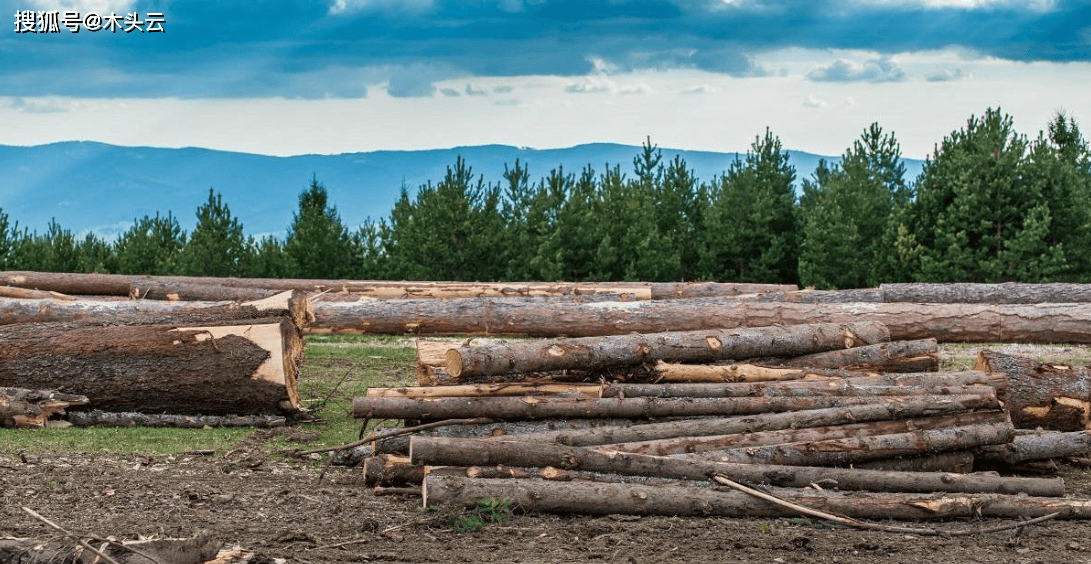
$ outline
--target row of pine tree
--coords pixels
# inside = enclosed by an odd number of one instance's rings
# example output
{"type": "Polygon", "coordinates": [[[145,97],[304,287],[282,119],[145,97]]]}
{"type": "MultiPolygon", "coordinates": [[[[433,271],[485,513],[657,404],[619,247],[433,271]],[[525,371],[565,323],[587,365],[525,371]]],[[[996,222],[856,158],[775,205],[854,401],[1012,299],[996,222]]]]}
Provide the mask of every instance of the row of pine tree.
{"type": "Polygon", "coordinates": [[[494,281],[535,280],[703,280],[792,283],[824,289],[864,287],[895,281],[1091,281],[1091,152],[1074,119],[1059,113],[1034,140],[1015,131],[1011,116],[991,108],[942,140],[916,180],[907,179],[898,141],[873,123],[836,163],[822,163],[796,194],[797,173],[777,137],[768,131],[721,175],[702,182],[679,156],[667,162],[649,139],[626,171],[619,165],[570,171],[558,168],[535,181],[526,165],[516,161],[497,182],[486,182],[460,157],[439,182],[423,185],[412,197],[405,188],[387,219],[348,229],[317,178],[300,196],[298,209],[284,239],[245,237],[243,227],[214,189],[197,212],[197,227],[187,235],[173,213],[140,219],[113,243],[89,234],[81,238],[52,222],[44,234],[21,230],[0,211],[0,269],[216,276],[494,281]]]}

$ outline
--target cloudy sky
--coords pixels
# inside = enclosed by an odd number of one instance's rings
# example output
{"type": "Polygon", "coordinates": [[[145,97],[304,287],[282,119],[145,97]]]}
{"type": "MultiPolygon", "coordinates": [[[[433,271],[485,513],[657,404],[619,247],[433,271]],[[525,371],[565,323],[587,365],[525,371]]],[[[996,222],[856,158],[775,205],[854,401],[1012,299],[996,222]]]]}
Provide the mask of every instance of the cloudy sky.
{"type": "Polygon", "coordinates": [[[544,148],[602,141],[638,144],[647,136],[662,147],[731,151],[743,149],[768,126],[790,148],[837,156],[873,121],[896,134],[907,157],[924,158],[938,142],[972,116],[995,106],[1014,116],[1018,130],[1034,137],[1056,111],[1065,111],[1091,132],[1091,4],[1084,0],[525,0],[0,0],[6,30],[0,36],[0,144],[27,145],[74,139],[164,147],[196,146],[277,155],[450,147],[494,143],[544,148]],[[59,33],[15,33],[24,10],[135,14],[162,13],[164,33],[70,30],[62,25],[59,33]]]}

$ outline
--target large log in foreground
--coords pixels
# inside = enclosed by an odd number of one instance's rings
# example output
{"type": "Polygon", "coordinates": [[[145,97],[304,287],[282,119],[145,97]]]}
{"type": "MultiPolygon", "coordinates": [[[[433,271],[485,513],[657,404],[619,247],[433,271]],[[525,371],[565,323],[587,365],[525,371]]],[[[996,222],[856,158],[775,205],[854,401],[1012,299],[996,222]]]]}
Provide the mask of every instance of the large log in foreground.
{"type": "Polygon", "coordinates": [[[547,337],[577,337],[682,331],[822,323],[876,322],[887,326],[892,340],[936,339],[941,342],[1091,343],[1091,304],[1004,305],[879,303],[843,304],[749,303],[712,299],[695,299],[629,302],[535,304],[531,301],[510,302],[500,299],[453,299],[449,300],[411,300],[315,304],[316,321],[308,329],[316,333],[431,334],[468,335],[517,335],[547,337]]]}
{"type": "Polygon", "coordinates": [[[821,323],[786,327],[748,328],[622,335],[539,341],[514,341],[453,348],[446,352],[446,370],[453,378],[579,369],[590,370],[637,365],[659,361],[698,362],[771,356],[797,356],[836,349],[875,344],[889,340],[889,333],[884,326],[874,323],[833,324],[821,323]]]}
{"type": "Polygon", "coordinates": [[[151,413],[257,414],[299,410],[296,376],[303,351],[303,340],[292,320],[283,318],[249,319],[242,324],[182,326],[176,325],[81,326],[70,324],[23,324],[0,326],[0,386],[71,391],[86,395],[91,407],[109,411],[131,411],[151,413]]]}
{"type": "Polygon", "coordinates": [[[1091,303],[1091,284],[1047,283],[1042,284],[1010,282],[992,284],[970,283],[899,283],[881,284],[880,289],[883,302],[952,303],[1025,304],[1060,303],[1091,303]]]}
{"type": "Polygon", "coordinates": [[[471,439],[412,437],[409,460],[417,465],[478,466],[506,466],[532,468],[556,467],[561,469],[690,480],[705,480],[713,474],[723,474],[734,480],[750,484],[765,484],[788,487],[805,487],[815,483],[823,483],[842,490],[913,492],[1016,493],[1045,496],[1064,496],[1064,480],[914,472],[892,472],[873,470],[712,462],[680,458],[643,455],[596,449],[509,441],[485,441],[471,439]]]}
{"type": "Polygon", "coordinates": [[[1029,429],[1040,428],[1061,431],[1075,431],[1091,429],[1091,367],[1051,363],[1040,363],[1030,358],[1014,356],[991,350],[981,350],[975,362],[975,369],[1002,372],[1007,376],[1008,388],[999,394],[1011,413],[1012,420],[1016,427],[1029,429]]]}
{"type": "MultiPolygon", "coordinates": [[[[483,499],[507,499],[522,511],[533,513],[607,515],[611,514],[684,516],[759,517],[797,516],[797,512],[738,491],[720,491],[712,489],[659,486],[652,487],[624,484],[463,478],[454,476],[430,476],[425,479],[422,495],[425,507],[435,507],[447,504],[472,504],[483,499]]],[[[771,492],[782,499],[810,508],[847,517],[869,519],[924,520],[947,519],[960,517],[1017,519],[1039,517],[1055,513],[1064,519],[1091,519],[1091,500],[998,495],[992,494],[966,495],[951,494],[947,495],[880,493],[867,494],[858,492],[848,494],[791,489],[787,490],[776,489],[771,492]]]]}

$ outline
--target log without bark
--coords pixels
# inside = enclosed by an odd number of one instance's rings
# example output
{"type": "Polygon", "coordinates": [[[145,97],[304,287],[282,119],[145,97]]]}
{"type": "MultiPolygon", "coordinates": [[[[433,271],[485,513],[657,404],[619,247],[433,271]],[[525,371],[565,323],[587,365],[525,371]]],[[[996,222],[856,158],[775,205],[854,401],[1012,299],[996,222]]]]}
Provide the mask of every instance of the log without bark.
{"type": "Polygon", "coordinates": [[[933,396],[916,398],[889,398],[879,403],[724,418],[694,419],[642,424],[611,425],[585,429],[561,429],[542,432],[504,434],[502,440],[531,442],[545,444],[553,443],[574,446],[585,446],[668,439],[679,437],[738,434],[787,429],[839,425],[862,422],[912,418],[955,413],[976,409],[994,409],[1000,407],[994,396],[933,396]]]}
{"type": "Polygon", "coordinates": [[[975,369],[1002,372],[1007,376],[1008,388],[999,394],[1010,412],[1014,424],[1019,428],[1041,428],[1062,431],[1074,431],[1091,429],[1091,368],[1054,363],[1039,363],[1033,359],[1008,355],[996,351],[981,350],[975,362],[975,369]]]}
{"type": "Polygon", "coordinates": [[[726,382],[761,382],[785,380],[795,380],[803,377],[803,372],[796,368],[774,368],[749,364],[715,365],[685,364],[671,363],[659,361],[655,368],[659,381],[672,382],[703,383],[726,382]]]}
{"type": "Polygon", "coordinates": [[[504,374],[542,372],[577,369],[589,370],[636,365],[658,361],[705,362],[766,356],[795,356],[834,349],[873,344],[889,340],[889,332],[880,324],[819,324],[751,329],[714,330],[623,335],[540,341],[518,341],[459,347],[446,352],[446,369],[455,379],[504,374]]]}
{"type": "Polygon", "coordinates": [[[976,459],[985,463],[1015,465],[1033,461],[1082,456],[1091,453],[1091,431],[1060,432],[1052,431],[1043,431],[1033,434],[1016,436],[1011,443],[978,448],[974,452],[976,459]]]}
{"type": "MultiPolygon", "coordinates": [[[[447,504],[472,504],[483,499],[506,499],[523,512],[534,513],[605,515],[616,514],[646,515],[748,517],[787,517],[799,515],[792,510],[738,491],[722,491],[714,489],[532,480],[488,480],[436,475],[425,480],[422,495],[425,507],[435,507],[447,504]]],[[[776,488],[770,492],[782,499],[810,508],[847,517],[880,520],[892,519],[903,520],[948,519],[959,517],[1017,519],[1039,517],[1059,512],[1064,519],[1091,519],[1091,501],[1071,499],[981,494],[951,494],[940,496],[922,494],[817,492],[805,490],[776,488]]]]}
{"type": "Polygon", "coordinates": [[[816,443],[827,440],[857,437],[865,437],[903,433],[919,430],[931,430],[980,424],[1007,424],[1007,416],[1002,411],[990,412],[974,412],[924,418],[856,423],[832,426],[787,429],[752,433],[703,436],[697,437],[691,436],[657,440],[604,445],[602,447],[619,451],[662,456],[793,443],[816,443]]]}
{"type": "Polygon", "coordinates": [[[899,341],[817,353],[790,358],[771,360],[767,364],[786,367],[825,368],[879,372],[933,372],[938,370],[938,360],[939,346],[935,338],[910,341],[899,341]]]}
{"type": "Polygon", "coordinates": [[[74,297],[56,292],[36,290],[6,286],[0,286],[0,297],[26,299],[55,299],[69,301],[75,300],[74,297]]]}
{"type": "Polygon", "coordinates": [[[988,445],[1008,443],[1014,438],[1014,431],[1008,420],[1001,424],[984,424],[942,429],[930,429],[885,435],[832,439],[807,443],[794,443],[681,455],[676,456],[696,457],[721,462],[733,462],[751,464],[771,464],[809,466],[845,466],[864,461],[968,449],[988,445]]]}
{"type": "Polygon", "coordinates": [[[434,398],[418,399],[390,397],[357,397],[353,399],[352,415],[356,418],[429,420],[468,418],[486,414],[490,417],[509,420],[581,417],[604,417],[627,418],[713,416],[741,415],[902,401],[908,398],[894,396],[850,397],[813,396],[801,397],[687,398],[565,398],[503,397],[481,398],[434,398]]]}
{"type": "Polygon", "coordinates": [[[723,474],[734,480],[751,484],[769,484],[778,486],[803,487],[826,480],[834,480],[836,489],[855,490],[914,492],[963,492],[1026,493],[1030,495],[1058,496],[1064,494],[1063,481],[1056,479],[1003,478],[989,475],[967,475],[790,466],[723,463],[615,452],[596,449],[504,441],[488,442],[472,439],[413,437],[411,447],[411,463],[419,465],[479,466],[500,465],[533,468],[553,467],[562,469],[690,480],[705,480],[713,474],[723,474]]]}
{"type": "Polygon", "coordinates": [[[903,283],[881,284],[880,289],[884,302],[950,303],[1024,304],[1061,303],[1084,303],[1091,302],[1091,284],[1049,283],[1042,284],[1007,282],[994,284],[964,283],[903,283]]]}
{"type": "Polygon", "coordinates": [[[600,293],[644,293],[651,299],[730,296],[771,292],[786,292],[798,290],[796,285],[734,283],[668,283],[626,282],[608,283],[582,282],[578,283],[550,282],[473,283],[467,282],[416,282],[356,280],[275,279],[161,276],[152,277],[120,275],[47,273],[17,271],[0,272],[0,284],[26,288],[50,290],[73,294],[128,296],[134,282],[145,280],[176,283],[213,285],[236,288],[249,288],[314,292],[332,291],[386,297],[410,297],[421,296],[442,297],[562,295],[600,293]]]}
{"type": "Polygon", "coordinates": [[[316,321],[308,330],[318,333],[424,334],[473,335],[519,335],[545,337],[580,337],[680,331],[820,323],[876,322],[888,326],[892,340],[936,339],[943,342],[1091,343],[1091,304],[1065,304],[1015,305],[874,303],[846,304],[740,303],[714,299],[697,299],[612,303],[562,304],[506,303],[502,300],[477,299],[413,300],[359,303],[316,303],[316,321]]]}
{"type": "Polygon", "coordinates": [[[90,402],[87,397],[73,394],[65,394],[50,390],[37,390],[22,388],[0,387],[0,427],[33,428],[45,427],[50,424],[49,418],[54,414],[63,414],[68,407],[84,405],[90,402]]]}
{"type": "Polygon", "coordinates": [[[201,429],[207,427],[225,428],[244,427],[257,427],[261,428],[282,427],[287,424],[286,418],[281,416],[261,415],[187,415],[165,414],[149,414],[130,412],[105,412],[98,409],[88,411],[75,411],[67,415],[66,420],[73,425],[84,427],[94,426],[111,427],[137,426],[191,428],[201,429]]]}
{"type": "Polygon", "coordinates": [[[0,327],[0,386],[78,391],[90,400],[90,407],[110,411],[133,411],[150,413],[257,414],[299,410],[296,378],[304,344],[295,324],[287,318],[247,319],[244,325],[185,325],[81,326],[70,324],[19,324],[0,327]]]}
{"type": "Polygon", "coordinates": [[[364,485],[369,487],[378,486],[393,487],[417,485],[422,484],[425,477],[431,475],[450,475],[474,478],[505,479],[517,479],[536,478],[552,480],[569,481],[575,479],[593,480],[597,477],[591,473],[571,472],[554,468],[530,469],[517,468],[500,465],[486,467],[426,466],[412,464],[408,457],[384,454],[367,458],[363,464],[364,485]]]}

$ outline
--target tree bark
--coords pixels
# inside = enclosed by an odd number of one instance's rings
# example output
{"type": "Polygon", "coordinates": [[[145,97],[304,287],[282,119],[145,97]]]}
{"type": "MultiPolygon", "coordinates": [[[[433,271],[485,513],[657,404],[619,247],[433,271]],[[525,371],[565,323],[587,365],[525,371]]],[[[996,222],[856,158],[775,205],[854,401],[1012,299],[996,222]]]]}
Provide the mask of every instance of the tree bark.
{"type": "Polygon", "coordinates": [[[934,372],[938,370],[938,360],[939,346],[935,338],[884,343],[839,350],[834,350],[789,358],[770,360],[762,363],[786,367],[823,368],[880,372],[934,372]]]}
{"type": "Polygon", "coordinates": [[[889,340],[889,334],[885,327],[877,324],[860,323],[856,324],[818,324],[752,329],[713,330],[623,335],[540,341],[519,341],[457,347],[446,352],[446,369],[455,379],[502,374],[543,372],[578,369],[589,370],[636,365],[658,361],[707,362],[724,359],[752,358],[762,356],[795,356],[834,349],[873,344],[889,340]]]}
{"type": "Polygon", "coordinates": [[[1049,283],[1042,284],[1007,282],[994,284],[966,283],[903,283],[881,284],[880,289],[883,302],[950,303],[968,303],[1001,304],[1086,303],[1091,301],[1091,284],[1049,283]]]}
{"type": "MultiPolygon", "coordinates": [[[[936,472],[962,474],[967,474],[973,471],[975,459],[973,454],[969,451],[953,451],[919,456],[877,460],[859,463],[852,466],[857,469],[864,469],[888,471],[915,472],[936,472]]],[[[1038,495],[1049,495],[1040,492],[1038,495]]]]}
{"type": "Polygon", "coordinates": [[[1007,424],[1007,414],[996,412],[975,412],[902,420],[890,420],[819,427],[797,428],[751,433],[704,436],[688,436],[669,439],[613,444],[603,446],[617,451],[662,456],[794,443],[817,443],[828,440],[898,434],[921,430],[931,430],[982,424],[1007,424]]]}
{"type": "MultiPolygon", "coordinates": [[[[160,564],[199,564],[212,561],[223,543],[206,530],[193,537],[186,539],[163,538],[133,541],[120,541],[116,544],[107,544],[100,550],[120,564],[146,564],[153,562],[160,564]],[[143,555],[151,556],[154,561],[143,555]]],[[[34,539],[0,538],[0,562],[7,564],[30,564],[53,563],[87,564],[106,563],[104,559],[69,541],[34,539]]],[[[102,545],[96,542],[92,545],[102,545]]]]}
{"type": "MultiPolygon", "coordinates": [[[[924,417],[962,412],[974,409],[995,409],[1000,407],[995,397],[967,396],[933,396],[851,406],[722,418],[696,419],[639,424],[623,423],[596,427],[526,432],[516,428],[497,436],[497,440],[521,441],[543,444],[561,444],[571,446],[587,446],[668,439],[679,437],[740,434],[798,428],[840,425],[863,422],[924,417]]],[[[485,436],[485,432],[472,435],[467,433],[461,436],[485,436]]],[[[447,435],[448,431],[444,430],[436,433],[447,435]]]]}
{"type": "Polygon", "coordinates": [[[346,333],[484,335],[516,335],[546,337],[580,337],[682,331],[822,323],[876,322],[888,326],[892,340],[936,339],[943,342],[1091,343],[1091,304],[1066,304],[1016,305],[875,303],[853,304],[740,303],[714,299],[692,299],[617,303],[557,304],[537,305],[530,301],[515,303],[485,299],[455,299],[447,300],[409,300],[356,303],[316,303],[316,321],[309,329],[317,333],[346,333]]]}
{"type": "Polygon", "coordinates": [[[51,290],[71,294],[128,296],[135,284],[148,282],[213,285],[226,287],[313,292],[331,291],[391,298],[426,297],[506,297],[608,293],[634,293],[641,299],[667,299],[730,296],[771,292],[785,292],[798,290],[796,285],[703,282],[699,283],[595,282],[521,282],[499,283],[443,282],[419,282],[355,280],[278,279],[160,276],[50,273],[10,271],[0,273],[0,284],[25,288],[51,290]]]}
{"type": "Polygon", "coordinates": [[[556,398],[542,397],[440,398],[419,399],[379,397],[357,397],[353,399],[352,415],[356,418],[425,420],[466,418],[481,416],[510,420],[517,419],[533,419],[597,417],[630,418],[745,415],[782,411],[792,411],[877,403],[891,403],[905,401],[905,397],[833,397],[813,396],[807,397],[682,398],[556,398]]]}
{"type": "Polygon", "coordinates": [[[975,369],[1002,372],[1007,376],[1008,389],[1000,392],[1000,399],[1005,402],[1016,427],[1029,429],[1040,428],[1062,431],[1075,431],[1091,429],[1091,368],[1052,363],[1039,363],[1033,359],[1008,355],[996,351],[981,350],[975,363],[975,369]]]}
{"type": "Polygon", "coordinates": [[[488,442],[472,439],[412,437],[410,462],[419,465],[480,466],[500,465],[530,468],[553,467],[571,471],[584,471],[690,480],[706,480],[713,474],[723,474],[734,480],[750,484],[766,484],[789,487],[804,487],[827,480],[837,482],[833,487],[844,490],[919,492],[985,492],[1056,496],[1064,494],[1063,481],[978,475],[958,475],[941,473],[891,472],[884,471],[792,466],[724,463],[626,453],[596,449],[506,441],[488,442]]]}
{"type": "Polygon", "coordinates": [[[0,387],[0,427],[37,428],[47,426],[49,418],[54,414],[63,414],[68,407],[85,405],[90,402],[87,397],[73,394],[65,394],[49,390],[39,390],[9,387],[0,387]]]}
{"type": "Polygon", "coordinates": [[[268,415],[197,415],[151,414],[128,412],[106,412],[97,409],[89,411],[75,411],[68,414],[66,420],[75,426],[88,427],[92,426],[109,427],[145,426],[150,427],[171,427],[201,429],[207,427],[224,428],[247,427],[269,428],[286,426],[287,422],[285,417],[268,415]]]}
{"type": "Polygon", "coordinates": [[[844,466],[870,460],[920,455],[929,453],[961,450],[1010,442],[1014,436],[1014,430],[1009,421],[1002,424],[983,424],[941,429],[931,429],[885,435],[831,439],[807,443],[795,443],[697,453],[678,456],[696,457],[708,460],[753,464],[775,464],[797,466],[844,466]]]}
{"type": "Polygon", "coordinates": [[[150,413],[257,414],[299,410],[296,379],[304,345],[295,324],[285,318],[247,319],[245,324],[183,326],[165,325],[82,326],[70,324],[24,324],[0,326],[0,384],[6,386],[79,392],[90,400],[90,407],[110,411],[133,411],[150,413]]]}
{"type": "MultiPolygon", "coordinates": [[[[605,515],[611,514],[721,517],[789,517],[798,515],[794,511],[742,492],[700,488],[528,480],[490,480],[441,476],[426,479],[423,489],[424,507],[435,507],[447,504],[471,504],[483,499],[507,499],[522,511],[530,513],[605,515]]],[[[875,494],[822,492],[793,489],[786,490],[774,489],[771,493],[782,499],[817,510],[853,518],[911,520],[948,519],[960,517],[1017,519],[1039,517],[1059,512],[1064,519],[1091,519],[1091,501],[1019,496],[951,494],[947,495],[880,493],[875,494]]]]}
{"type": "Polygon", "coordinates": [[[1026,462],[1087,455],[1091,450],[1091,431],[1060,432],[1054,431],[1043,431],[1027,435],[1017,435],[1011,443],[991,446],[975,449],[975,457],[985,463],[1016,465],[1026,462]]]}

